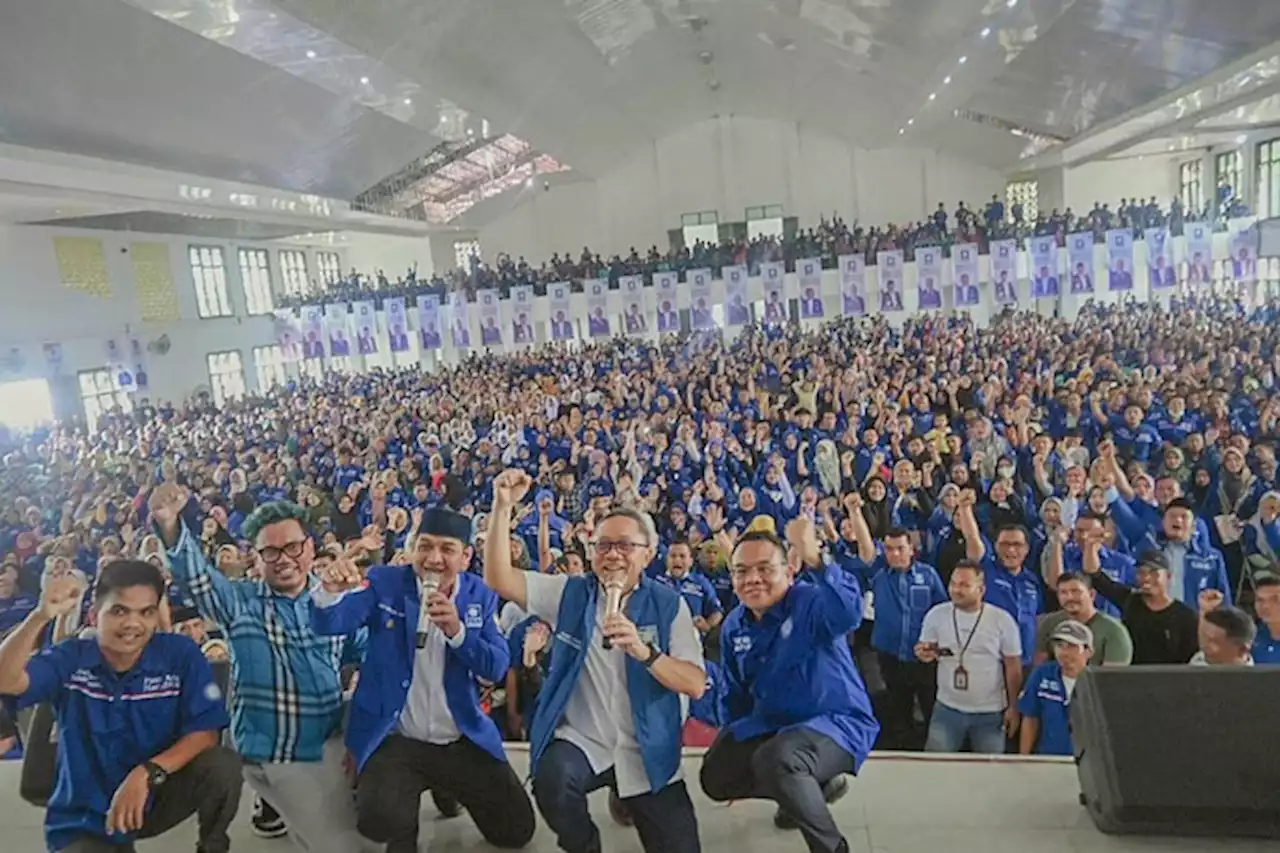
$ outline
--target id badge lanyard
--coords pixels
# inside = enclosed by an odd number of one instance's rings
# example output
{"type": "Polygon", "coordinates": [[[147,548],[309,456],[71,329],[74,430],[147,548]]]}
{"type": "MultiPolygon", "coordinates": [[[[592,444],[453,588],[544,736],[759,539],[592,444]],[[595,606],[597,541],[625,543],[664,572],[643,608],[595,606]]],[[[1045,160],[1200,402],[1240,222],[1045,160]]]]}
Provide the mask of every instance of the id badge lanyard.
{"type": "Polygon", "coordinates": [[[959,650],[957,658],[957,667],[953,674],[953,688],[958,691],[967,691],[969,686],[968,672],[964,665],[964,656],[972,641],[980,624],[983,615],[985,611],[985,603],[983,603],[972,627],[962,645],[955,606],[953,606],[952,615],[953,629],[959,650]]]}

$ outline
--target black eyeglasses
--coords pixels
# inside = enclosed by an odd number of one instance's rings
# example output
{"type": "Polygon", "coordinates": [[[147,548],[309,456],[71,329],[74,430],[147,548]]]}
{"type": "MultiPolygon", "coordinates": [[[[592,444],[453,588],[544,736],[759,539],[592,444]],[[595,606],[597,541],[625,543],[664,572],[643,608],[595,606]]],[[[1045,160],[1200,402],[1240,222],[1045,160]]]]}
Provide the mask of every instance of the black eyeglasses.
{"type": "Polygon", "coordinates": [[[267,563],[273,564],[280,561],[282,554],[292,559],[297,559],[303,552],[306,540],[298,540],[279,547],[267,546],[258,550],[259,556],[267,563]]]}

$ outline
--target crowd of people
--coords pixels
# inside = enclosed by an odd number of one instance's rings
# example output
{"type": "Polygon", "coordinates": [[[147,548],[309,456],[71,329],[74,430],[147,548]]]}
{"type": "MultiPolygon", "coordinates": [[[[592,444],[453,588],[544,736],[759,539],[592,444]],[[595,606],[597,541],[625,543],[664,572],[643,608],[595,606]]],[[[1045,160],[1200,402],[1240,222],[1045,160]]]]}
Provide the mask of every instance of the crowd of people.
{"type": "Polygon", "coordinates": [[[161,832],[196,811],[205,853],[225,852],[241,773],[265,803],[259,829],[288,828],[306,849],[340,851],[369,838],[393,852],[416,850],[418,797],[428,789],[445,815],[464,808],[491,844],[519,848],[533,835],[536,809],[569,853],[601,849],[585,795],[606,786],[648,851],[698,851],[697,819],[680,771],[680,743],[710,743],[698,782],[713,801],[768,798],[813,852],[850,849],[828,809],[872,748],[1070,755],[1067,707],[1087,666],[1280,664],[1280,512],[1276,452],[1280,429],[1280,306],[1184,294],[1170,304],[1087,304],[1073,321],[1008,310],[983,329],[964,316],[840,319],[817,330],[749,328],[730,341],[715,333],[547,346],[509,355],[474,354],[458,367],[327,375],[226,405],[147,403],[100,418],[96,433],[69,424],[5,439],[0,514],[0,693],[18,698],[9,711],[52,701],[59,716],[61,773],[47,814],[50,850],[100,851],[105,843],[161,832]],[[502,741],[530,740],[533,803],[507,762],[502,741]],[[231,718],[204,661],[230,659],[231,718]],[[214,736],[230,723],[232,752],[214,736]]]}
{"type": "Polygon", "coordinates": [[[1100,243],[1111,228],[1132,228],[1135,239],[1142,239],[1146,228],[1168,227],[1172,236],[1181,236],[1187,222],[1210,221],[1224,231],[1228,220],[1248,215],[1249,210],[1228,189],[1216,206],[1190,212],[1176,196],[1165,210],[1154,196],[1146,200],[1122,198],[1113,210],[1109,203],[1095,202],[1091,211],[1078,215],[1070,207],[1026,217],[1021,203],[1006,204],[996,195],[980,210],[961,201],[951,213],[942,202],[931,216],[918,222],[872,226],[845,222],[837,212],[814,227],[779,236],[740,237],[715,243],[700,241],[663,252],[653,245],[644,254],[632,246],[628,254],[605,258],[586,247],[575,257],[572,252],[558,253],[536,265],[500,252],[492,265],[473,255],[465,266],[420,279],[415,268],[393,281],[382,269],[369,276],[353,269],[344,279],[323,284],[312,282],[309,292],[284,300],[285,307],[328,302],[433,294],[464,293],[469,301],[475,301],[478,290],[496,289],[505,300],[514,286],[533,286],[537,295],[545,296],[548,283],[567,281],[580,293],[584,279],[604,279],[616,290],[623,275],[642,275],[649,287],[654,273],[709,268],[716,278],[723,266],[745,265],[754,277],[763,261],[784,261],[792,273],[796,260],[819,257],[826,269],[834,269],[841,255],[861,254],[870,266],[879,252],[902,250],[907,261],[913,260],[916,248],[943,247],[945,255],[953,244],[975,243],[985,255],[994,240],[1056,235],[1060,247],[1066,245],[1066,235],[1089,230],[1100,243]]]}

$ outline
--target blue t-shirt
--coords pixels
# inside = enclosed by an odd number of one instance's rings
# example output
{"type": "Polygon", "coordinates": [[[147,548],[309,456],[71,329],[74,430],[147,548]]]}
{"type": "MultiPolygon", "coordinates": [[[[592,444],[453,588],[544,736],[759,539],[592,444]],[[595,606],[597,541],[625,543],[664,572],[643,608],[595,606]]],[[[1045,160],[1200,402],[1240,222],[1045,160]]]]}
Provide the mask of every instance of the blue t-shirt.
{"type": "Polygon", "coordinates": [[[703,574],[695,570],[690,572],[679,580],[663,571],[655,576],[655,580],[680,594],[688,606],[692,615],[696,617],[708,618],[722,609],[716,590],[703,574]]]}
{"type": "Polygon", "coordinates": [[[1017,702],[1017,710],[1022,716],[1038,719],[1040,728],[1039,735],[1034,750],[1034,754],[1071,756],[1073,752],[1069,721],[1069,705],[1070,701],[1060,664],[1051,660],[1040,665],[1032,671],[1017,702]]]}

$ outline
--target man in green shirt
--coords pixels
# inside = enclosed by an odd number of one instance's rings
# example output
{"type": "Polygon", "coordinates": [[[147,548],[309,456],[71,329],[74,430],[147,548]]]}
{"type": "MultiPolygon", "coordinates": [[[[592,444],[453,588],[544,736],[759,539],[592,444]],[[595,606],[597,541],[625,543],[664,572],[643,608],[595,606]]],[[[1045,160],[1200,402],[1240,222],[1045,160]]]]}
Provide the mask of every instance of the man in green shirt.
{"type": "Polygon", "coordinates": [[[1130,665],[1133,654],[1132,641],[1127,629],[1122,622],[1096,609],[1091,579],[1086,575],[1074,572],[1065,572],[1060,575],[1057,586],[1057,594],[1062,609],[1039,618],[1035,644],[1034,663],[1038,665],[1054,657],[1050,638],[1058,626],[1069,619],[1085,625],[1092,631],[1093,639],[1090,665],[1130,665]]]}

